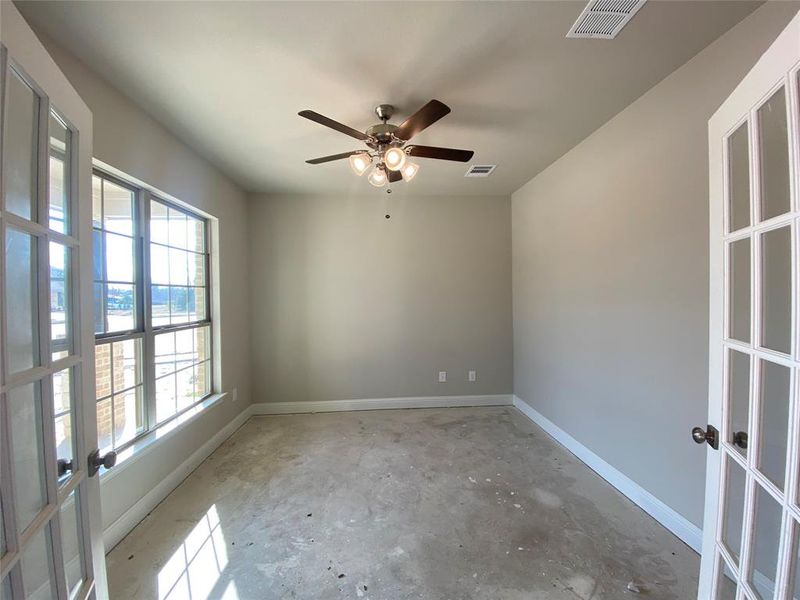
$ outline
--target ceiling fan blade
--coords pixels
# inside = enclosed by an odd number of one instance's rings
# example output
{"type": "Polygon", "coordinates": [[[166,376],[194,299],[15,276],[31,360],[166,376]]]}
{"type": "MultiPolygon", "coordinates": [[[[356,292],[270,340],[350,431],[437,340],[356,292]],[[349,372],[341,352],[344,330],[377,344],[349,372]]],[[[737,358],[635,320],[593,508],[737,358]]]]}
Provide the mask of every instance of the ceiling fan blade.
{"type": "Polygon", "coordinates": [[[331,119],[313,111],[307,110],[303,110],[298,113],[298,115],[320,124],[360,140],[365,141],[369,139],[369,136],[359,131],[331,119]]]}
{"type": "Polygon", "coordinates": [[[429,158],[462,162],[468,162],[474,155],[473,151],[457,149],[436,147],[416,145],[412,145],[407,148],[407,153],[411,156],[423,158],[429,158]]]}
{"type": "Polygon", "coordinates": [[[388,170],[388,180],[391,184],[392,183],[402,180],[402,175],[400,171],[396,171],[388,170]]]}
{"type": "Polygon", "coordinates": [[[403,122],[394,133],[395,136],[403,140],[407,141],[419,133],[426,128],[451,112],[451,109],[440,101],[433,99],[415,113],[403,122]]]}
{"type": "Polygon", "coordinates": [[[353,151],[334,155],[330,155],[313,159],[307,160],[306,163],[311,164],[319,164],[339,160],[350,157],[351,155],[363,153],[360,149],[355,151],[353,151]]]}

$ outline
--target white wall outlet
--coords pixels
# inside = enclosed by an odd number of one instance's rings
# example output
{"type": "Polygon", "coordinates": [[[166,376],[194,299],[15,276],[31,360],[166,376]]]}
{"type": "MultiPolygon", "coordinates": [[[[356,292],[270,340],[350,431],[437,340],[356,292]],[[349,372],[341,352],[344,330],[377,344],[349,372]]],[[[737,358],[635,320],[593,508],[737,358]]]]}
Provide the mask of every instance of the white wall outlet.
{"type": "Polygon", "coordinates": [[[468,381],[471,382],[476,382],[477,377],[476,375],[476,371],[474,370],[469,370],[468,373],[468,381]]]}
{"type": "Polygon", "coordinates": [[[447,381],[447,372],[445,371],[440,371],[438,374],[438,381],[439,383],[443,383],[447,381]]]}
{"type": "Polygon", "coordinates": [[[235,402],[238,400],[238,388],[234,387],[231,392],[232,401],[235,402]]]}

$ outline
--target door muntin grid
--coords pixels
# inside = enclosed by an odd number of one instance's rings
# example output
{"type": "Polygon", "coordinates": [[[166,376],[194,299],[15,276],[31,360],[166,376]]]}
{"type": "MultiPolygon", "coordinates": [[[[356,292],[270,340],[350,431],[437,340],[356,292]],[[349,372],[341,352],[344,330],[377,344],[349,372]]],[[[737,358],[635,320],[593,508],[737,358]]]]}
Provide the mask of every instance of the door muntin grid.
{"type": "Polygon", "coordinates": [[[779,82],[729,132],[723,144],[724,184],[723,188],[724,310],[721,462],[713,581],[715,598],[788,600],[800,597],[797,578],[800,537],[800,353],[798,342],[800,214],[798,153],[800,120],[798,105],[800,79],[797,66],[779,82]],[[745,473],[741,515],[735,513],[736,501],[730,491],[730,473],[745,473]],[[782,260],[788,264],[778,265],[789,294],[777,300],[768,293],[780,287],[773,267],[782,260]],[[746,247],[750,254],[746,269],[736,262],[736,250],[746,247]],[[734,443],[736,434],[744,429],[747,434],[747,449],[734,443]],[[747,132],[748,162],[744,165],[741,158],[743,132],[747,132]],[[767,161],[780,161],[776,148],[785,148],[785,161],[774,168],[767,161]],[[741,518],[736,539],[731,541],[730,522],[741,518]],[[775,177],[775,172],[788,179],[784,182],[765,182],[765,177],[775,177]],[[747,186],[748,211],[741,206],[745,181],[747,186]],[[744,304],[749,315],[732,314],[744,304]],[[741,406],[744,396],[749,400],[746,407],[741,406]],[[779,138],[782,123],[785,140],[779,138]],[[770,143],[769,152],[761,146],[770,143]]]}
{"type": "Polygon", "coordinates": [[[88,596],[93,586],[86,494],[86,472],[79,457],[87,455],[82,440],[81,390],[82,386],[80,340],[73,332],[79,331],[79,239],[70,234],[78,229],[77,148],[79,134],[40,88],[0,44],[0,79],[2,83],[2,110],[0,114],[3,168],[0,178],[0,232],[3,254],[0,264],[0,334],[3,350],[0,360],[0,498],[2,505],[2,535],[0,571],[3,592],[16,599],[35,594],[61,599],[88,596]],[[29,252],[23,253],[28,267],[31,360],[12,364],[7,343],[12,320],[19,319],[20,298],[12,305],[8,301],[11,290],[8,244],[13,235],[29,242],[29,252]],[[32,99],[29,166],[20,168],[6,149],[13,146],[8,124],[15,120],[16,103],[9,101],[9,80],[32,99]],[[12,207],[7,206],[7,184],[19,170],[29,182],[27,204],[17,196],[12,207]],[[29,490],[34,500],[21,508],[20,491],[31,481],[35,481],[29,490]],[[57,458],[71,459],[72,469],[59,478],[57,458]],[[30,455],[23,460],[14,453],[27,447],[30,455]],[[15,427],[14,419],[29,426],[31,432],[15,427]],[[13,397],[19,400],[12,408],[13,397]]]}

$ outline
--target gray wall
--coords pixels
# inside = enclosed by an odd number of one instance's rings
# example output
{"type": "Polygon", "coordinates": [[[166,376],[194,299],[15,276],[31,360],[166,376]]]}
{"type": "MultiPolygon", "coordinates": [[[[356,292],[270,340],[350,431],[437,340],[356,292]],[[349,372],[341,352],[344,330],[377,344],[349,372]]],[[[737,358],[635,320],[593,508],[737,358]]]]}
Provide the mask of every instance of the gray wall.
{"type": "Polygon", "coordinates": [[[510,394],[512,390],[510,199],[506,197],[397,197],[388,202],[377,191],[369,195],[346,197],[259,196],[251,199],[250,223],[253,323],[252,347],[255,402],[266,402],[479,394],[510,394]],[[436,383],[437,371],[448,370],[448,383],[436,383]],[[467,370],[478,370],[476,383],[467,383],[467,370]]]}
{"type": "Polygon", "coordinates": [[[703,512],[705,452],[689,440],[690,427],[707,422],[708,250],[707,120],[799,8],[797,4],[778,2],[766,4],[680,68],[512,195],[514,343],[515,393],[558,426],[692,522],[701,526],[703,512]]]}
{"type": "Polygon", "coordinates": [[[219,293],[214,316],[221,344],[219,369],[216,386],[220,390],[238,389],[238,402],[227,400],[212,407],[174,435],[161,441],[156,449],[125,467],[124,475],[117,477],[112,470],[101,482],[104,529],[111,524],[250,403],[249,361],[242,358],[250,346],[248,322],[248,256],[246,240],[247,201],[243,192],[224,176],[81,62],[41,33],[37,33],[51,55],[92,111],[94,120],[93,157],[208,213],[218,219],[214,238],[219,245],[219,264],[215,267],[219,293]]]}

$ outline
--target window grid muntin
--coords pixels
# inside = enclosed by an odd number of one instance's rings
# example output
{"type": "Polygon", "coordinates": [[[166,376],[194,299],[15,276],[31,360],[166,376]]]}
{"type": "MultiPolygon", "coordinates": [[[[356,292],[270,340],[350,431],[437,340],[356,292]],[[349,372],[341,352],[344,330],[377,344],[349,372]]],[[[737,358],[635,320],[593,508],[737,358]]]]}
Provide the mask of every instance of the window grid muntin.
{"type": "MultiPolygon", "coordinates": [[[[79,245],[78,239],[49,229],[49,120],[51,113],[56,113],[71,132],[69,138],[71,159],[69,166],[71,173],[78,173],[78,135],[71,124],[54,110],[47,95],[8,54],[6,47],[0,43],[0,74],[3,84],[0,88],[7,91],[6,82],[11,68],[37,97],[36,186],[31,190],[35,197],[32,203],[32,221],[5,211],[5,179],[0,175],[0,238],[4,244],[8,224],[31,235],[37,247],[36,270],[38,329],[37,333],[39,365],[9,377],[7,354],[0,355],[0,410],[3,426],[0,468],[5,485],[1,486],[3,498],[3,522],[6,552],[0,559],[0,579],[8,578],[13,597],[23,597],[24,589],[20,561],[32,538],[40,532],[44,535],[58,600],[67,600],[66,582],[61,555],[60,518],[59,509],[68,492],[86,489],[85,474],[81,461],[77,461],[69,478],[61,489],[57,484],[54,438],[52,375],[68,365],[74,367],[76,396],[80,394],[82,382],[80,335],[73,342],[73,354],[53,362],[51,350],[49,242],[56,241],[75,250],[79,245]],[[6,391],[29,383],[38,384],[41,398],[40,411],[46,490],[46,504],[23,533],[18,531],[14,506],[14,473],[16,466],[13,461],[6,391]]],[[[79,299],[78,287],[79,273],[78,253],[73,251],[71,259],[72,282],[70,314],[76,330],[80,330],[79,299]]],[[[82,550],[81,569],[84,589],[89,590],[93,584],[93,569],[90,557],[82,550]]],[[[5,260],[0,262],[0,310],[5,316],[5,260]]],[[[78,202],[70,202],[69,210],[71,223],[78,223],[78,202]]],[[[8,104],[3,94],[0,109],[0,123],[6,124],[8,104]]],[[[78,198],[78,177],[71,177],[69,198],[78,198]]],[[[74,408],[76,427],[82,428],[81,407],[76,404],[74,408]]],[[[86,450],[79,435],[77,445],[73,452],[77,458],[86,450]]],[[[85,548],[88,540],[88,528],[81,527],[81,548],[85,548]]],[[[0,321],[0,339],[6,340],[6,320],[4,316],[0,321]]],[[[88,510],[83,504],[80,516],[83,523],[88,524],[88,510]]]]}
{"type": "MultiPolygon", "coordinates": [[[[723,388],[722,417],[723,437],[720,448],[727,460],[734,460],[745,468],[747,479],[740,565],[740,569],[735,568],[731,557],[721,540],[726,508],[723,500],[726,484],[725,468],[720,469],[719,496],[715,547],[735,576],[739,591],[736,598],[759,598],[748,580],[753,561],[752,552],[755,511],[755,492],[757,484],[778,502],[782,511],[782,519],[775,586],[776,594],[783,600],[794,570],[791,526],[800,520],[800,389],[800,326],[798,288],[800,284],[800,191],[800,98],[800,67],[795,67],[788,75],[775,84],[749,112],[747,116],[730,129],[723,147],[725,181],[723,188],[723,242],[725,246],[723,265],[724,312],[723,317],[723,388]],[[759,223],[761,204],[760,134],[756,111],[782,86],[786,86],[790,161],[790,211],[759,223]],[[762,272],[760,238],[764,233],[787,225],[790,227],[791,261],[790,354],[784,354],[762,347],[762,323],[761,298],[762,272]],[[785,493],[780,490],[756,468],[759,437],[761,433],[760,402],[760,363],[761,359],[791,367],[789,428],[787,442],[785,493]],[[745,120],[749,122],[750,142],[750,196],[751,226],[732,232],[728,228],[730,207],[727,147],[727,139],[745,120]],[[737,452],[730,442],[728,385],[729,365],[727,355],[731,349],[749,354],[755,374],[751,379],[750,427],[752,434],[746,459],[737,452]],[[730,338],[730,280],[729,250],[731,241],[750,237],[751,263],[751,302],[750,309],[751,339],[749,344],[730,338]]],[[[715,577],[713,581],[713,594],[717,597],[719,580],[715,577]]]]}
{"type": "Polygon", "coordinates": [[[99,333],[95,331],[96,339],[121,335],[131,332],[143,332],[143,316],[141,308],[141,253],[139,253],[141,224],[141,195],[140,190],[130,184],[104,172],[94,169],[91,177],[101,178],[100,228],[92,224],[93,238],[92,243],[94,243],[94,233],[99,232],[102,243],[101,270],[102,279],[98,280],[93,276],[93,289],[98,284],[102,285],[101,300],[103,315],[103,332],[99,333]],[[131,235],[124,234],[106,229],[105,185],[106,181],[130,191],[133,196],[131,207],[132,230],[131,235]],[[107,269],[107,248],[106,239],[107,234],[120,236],[131,240],[132,252],[131,257],[133,270],[132,275],[134,281],[111,280],[108,276],[107,269]],[[133,322],[133,327],[128,329],[110,330],[108,319],[108,289],[110,285],[132,286],[134,291],[134,304],[132,312],[133,322]]]}
{"type": "MultiPolygon", "coordinates": [[[[138,186],[100,168],[94,166],[93,175],[135,191],[134,237],[138,242],[134,245],[137,311],[137,328],[129,331],[94,334],[97,345],[142,337],[142,378],[144,422],[145,426],[142,432],[114,449],[118,453],[136,444],[157,428],[165,425],[191,410],[214,393],[214,378],[213,359],[214,339],[212,326],[211,293],[213,283],[210,270],[211,242],[209,220],[201,215],[151,192],[148,188],[138,186]],[[202,222],[204,227],[205,283],[205,319],[175,324],[152,325],[152,305],[150,273],[150,204],[152,200],[202,222]],[[166,332],[200,328],[209,326],[208,347],[208,393],[163,421],[156,421],[155,336],[166,332]]],[[[109,395],[95,401],[107,400],[109,395]]],[[[202,254],[187,249],[189,253],[202,254]]],[[[101,218],[104,224],[104,213],[101,218]]]]}
{"type": "MultiPolygon", "coordinates": [[[[145,211],[148,224],[144,244],[147,253],[144,277],[148,287],[148,292],[145,296],[145,323],[152,333],[150,338],[153,361],[153,367],[149,372],[152,377],[153,402],[150,417],[154,427],[163,425],[185,413],[213,393],[213,338],[211,324],[212,320],[210,298],[211,283],[210,272],[210,240],[208,220],[184,208],[155,195],[151,195],[145,206],[145,211]],[[204,268],[205,274],[204,281],[205,297],[205,319],[181,323],[153,325],[152,289],[154,285],[151,278],[150,253],[152,245],[185,251],[190,254],[193,252],[179,247],[152,241],[150,225],[153,202],[166,206],[169,220],[169,209],[175,210],[187,216],[199,220],[204,226],[203,252],[194,252],[194,254],[205,254],[204,268]],[[166,333],[182,331],[190,329],[202,329],[205,325],[209,327],[207,355],[208,359],[208,374],[209,384],[208,393],[182,409],[178,410],[177,383],[177,369],[170,375],[155,376],[155,336],[166,333]],[[157,381],[170,376],[174,378],[175,413],[161,421],[157,421],[157,381]]],[[[172,315],[171,296],[170,291],[170,320],[172,315]]]]}
{"type": "Polygon", "coordinates": [[[144,370],[146,370],[143,347],[144,332],[104,338],[97,346],[108,346],[110,359],[109,372],[109,393],[101,396],[95,395],[95,409],[101,402],[109,401],[111,409],[110,433],[111,437],[111,449],[118,451],[148,432],[147,423],[147,414],[148,410],[146,398],[144,370]],[[116,410],[114,400],[130,391],[135,391],[138,387],[141,391],[142,399],[142,421],[144,425],[143,429],[123,444],[117,445],[116,440],[116,410]],[[115,377],[114,362],[114,345],[120,342],[142,340],[137,355],[137,367],[139,371],[140,382],[131,386],[122,388],[118,390],[114,387],[115,377]]]}

